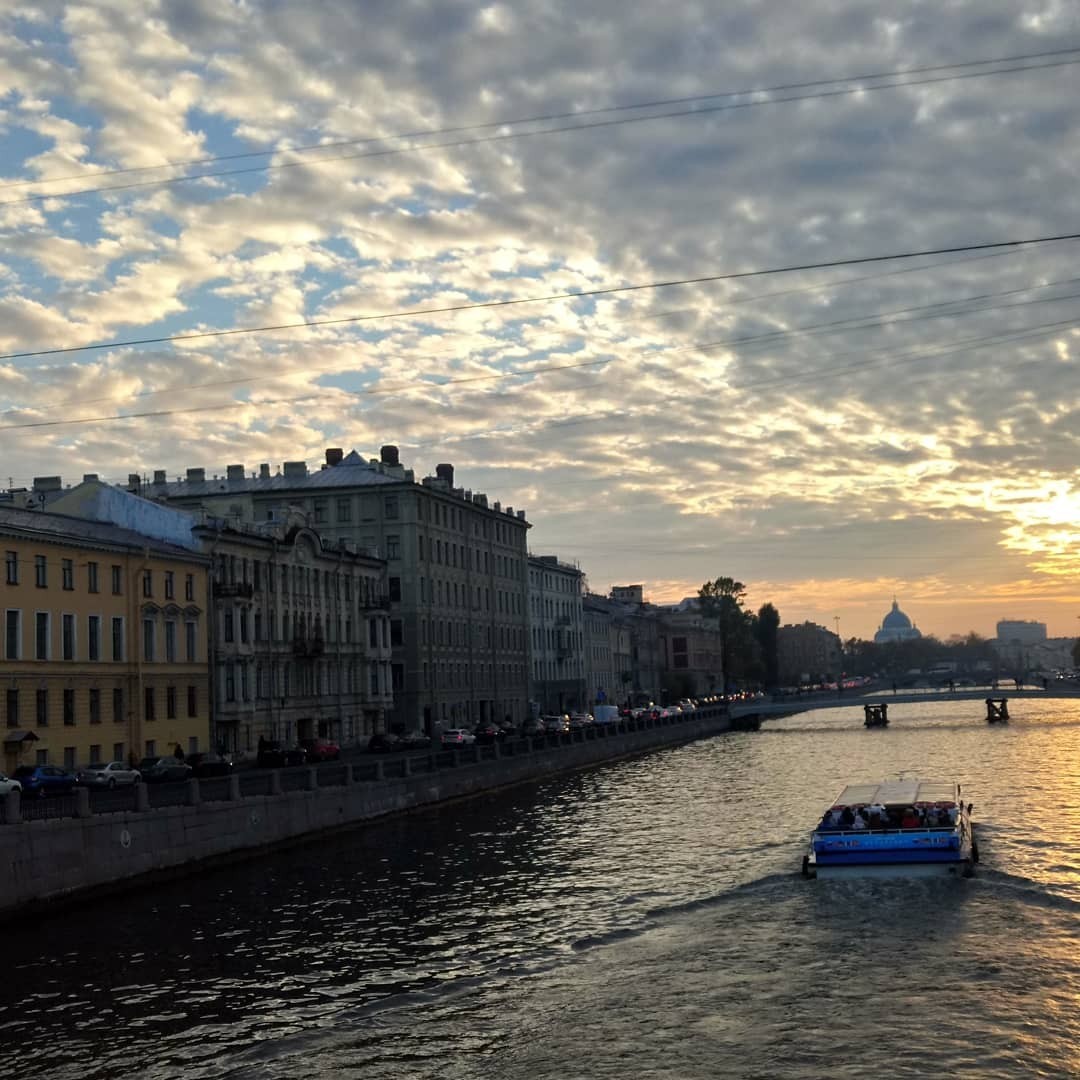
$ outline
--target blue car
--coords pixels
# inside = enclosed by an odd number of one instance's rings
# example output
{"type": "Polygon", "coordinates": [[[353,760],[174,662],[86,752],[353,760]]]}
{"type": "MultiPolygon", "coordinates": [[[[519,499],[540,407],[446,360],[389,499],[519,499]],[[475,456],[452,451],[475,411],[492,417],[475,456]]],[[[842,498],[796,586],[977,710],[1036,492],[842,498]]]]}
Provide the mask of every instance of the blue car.
{"type": "Polygon", "coordinates": [[[51,765],[40,765],[38,766],[19,766],[12,775],[21,784],[24,797],[37,797],[42,798],[53,795],[70,795],[78,783],[74,774],[60,767],[51,765]]]}

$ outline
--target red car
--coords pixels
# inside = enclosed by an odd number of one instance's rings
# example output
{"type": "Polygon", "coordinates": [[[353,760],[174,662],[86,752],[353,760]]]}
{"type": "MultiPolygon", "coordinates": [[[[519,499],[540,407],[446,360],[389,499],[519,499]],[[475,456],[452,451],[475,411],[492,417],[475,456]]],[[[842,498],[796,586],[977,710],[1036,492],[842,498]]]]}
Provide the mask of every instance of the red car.
{"type": "Polygon", "coordinates": [[[336,760],[340,757],[340,746],[331,740],[320,739],[300,739],[300,745],[306,750],[308,763],[322,762],[336,760]]]}

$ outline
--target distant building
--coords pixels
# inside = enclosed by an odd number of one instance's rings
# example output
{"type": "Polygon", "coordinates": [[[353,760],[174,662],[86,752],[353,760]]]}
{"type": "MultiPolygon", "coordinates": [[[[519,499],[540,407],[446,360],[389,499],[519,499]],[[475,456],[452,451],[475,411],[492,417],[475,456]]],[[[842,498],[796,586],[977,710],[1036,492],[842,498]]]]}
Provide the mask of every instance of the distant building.
{"type": "Polygon", "coordinates": [[[878,644],[885,644],[919,639],[923,636],[907,615],[899,609],[896,599],[894,598],[890,612],[884,618],[880,628],[874,636],[874,642],[878,644]]]}
{"type": "Polygon", "coordinates": [[[1047,641],[1047,627],[1045,623],[1032,620],[1000,620],[996,626],[996,634],[997,640],[1002,646],[1029,645],[1047,641]]]}
{"type": "Polygon", "coordinates": [[[841,674],[843,664],[840,638],[835,632],[808,621],[801,624],[786,624],[777,629],[777,646],[779,677],[783,685],[798,685],[804,682],[818,682],[830,677],[834,679],[841,674]]]}

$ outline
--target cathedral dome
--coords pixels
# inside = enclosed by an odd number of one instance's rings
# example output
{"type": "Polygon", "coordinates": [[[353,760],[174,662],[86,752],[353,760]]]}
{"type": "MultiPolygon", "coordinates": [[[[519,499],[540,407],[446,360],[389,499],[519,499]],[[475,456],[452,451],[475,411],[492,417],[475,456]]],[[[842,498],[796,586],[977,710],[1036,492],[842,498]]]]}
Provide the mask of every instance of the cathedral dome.
{"type": "Polygon", "coordinates": [[[882,629],[893,630],[909,630],[913,627],[910,618],[898,608],[898,602],[894,599],[891,610],[885,617],[882,623],[882,629]]]}

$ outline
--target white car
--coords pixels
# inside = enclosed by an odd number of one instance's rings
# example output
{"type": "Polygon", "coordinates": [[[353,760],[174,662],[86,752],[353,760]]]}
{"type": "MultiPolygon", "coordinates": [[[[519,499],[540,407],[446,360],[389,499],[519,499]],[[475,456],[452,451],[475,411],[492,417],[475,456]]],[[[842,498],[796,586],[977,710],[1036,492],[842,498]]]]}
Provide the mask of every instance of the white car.
{"type": "Polygon", "coordinates": [[[119,761],[95,763],[85,766],[77,772],[77,777],[79,784],[97,788],[114,788],[118,786],[138,784],[141,780],[141,775],[139,771],[128,766],[125,762],[119,761]]]}
{"type": "Polygon", "coordinates": [[[10,778],[0,772],[0,796],[5,796],[13,791],[22,792],[22,784],[18,781],[10,778]]]}
{"type": "Polygon", "coordinates": [[[462,728],[456,729],[447,729],[442,732],[441,737],[441,744],[445,747],[458,747],[475,743],[476,739],[474,734],[470,731],[462,728]]]}

